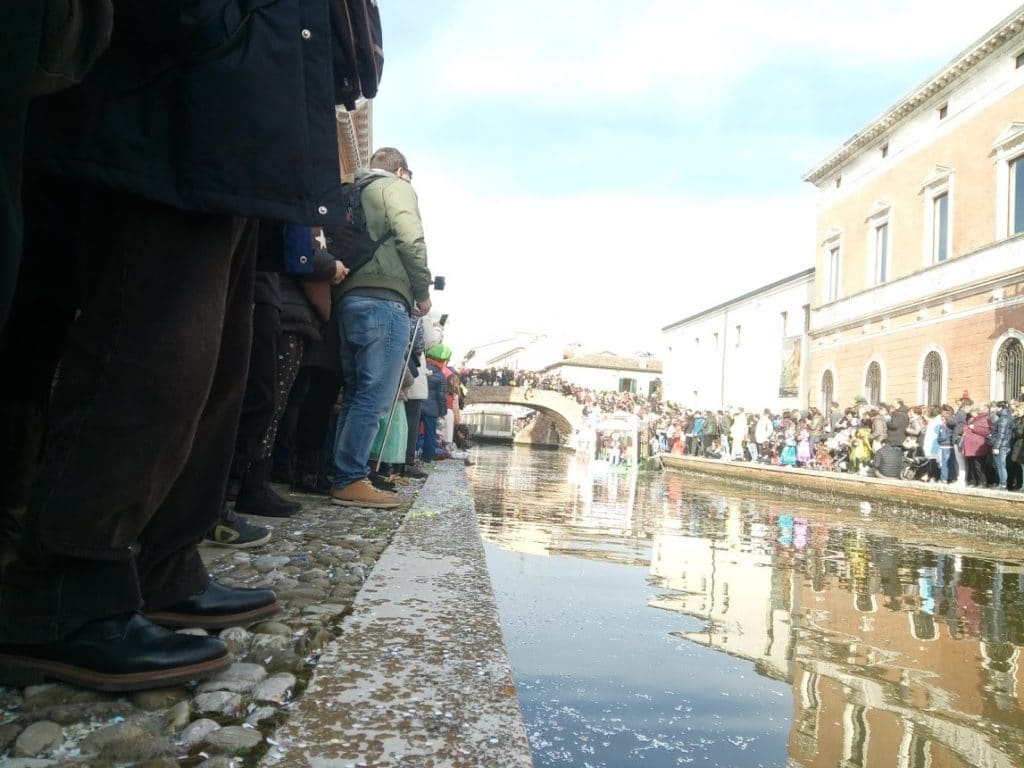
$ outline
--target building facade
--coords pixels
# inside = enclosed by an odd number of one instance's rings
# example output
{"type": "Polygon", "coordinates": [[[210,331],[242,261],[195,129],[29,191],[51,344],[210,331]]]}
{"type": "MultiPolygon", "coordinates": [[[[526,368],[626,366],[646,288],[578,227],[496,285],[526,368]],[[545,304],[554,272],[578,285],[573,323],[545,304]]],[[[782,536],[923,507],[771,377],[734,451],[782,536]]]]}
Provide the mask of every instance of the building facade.
{"type": "Polygon", "coordinates": [[[872,403],[902,398],[908,403],[949,404],[967,393],[975,401],[1011,399],[1024,392],[1024,10],[1017,10],[844,144],[803,178],[818,188],[816,282],[809,322],[809,402],[821,406],[835,400],[845,405],[861,394],[872,403]]]}
{"type": "Polygon", "coordinates": [[[685,407],[699,408],[743,407],[749,411],[759,411],[767,407],[776,410],[805,407],[807,399],[806,355],[807,351],[807,326],[814,289],[814,269],[808,269],[685,318],[662,329],[668,350],[665,359],[665,397],[685,407]]]}
{"type": "Polygon", "coordinates": [[[644,357],[623,357],[607,353],[578,355],[565,358],[542,368],[541,374],[559,376],[569,383],[582,387],[599,391],[628,392],[645,396],[651,395],[661,387],[662,364],[660,360],[644,357]]]}

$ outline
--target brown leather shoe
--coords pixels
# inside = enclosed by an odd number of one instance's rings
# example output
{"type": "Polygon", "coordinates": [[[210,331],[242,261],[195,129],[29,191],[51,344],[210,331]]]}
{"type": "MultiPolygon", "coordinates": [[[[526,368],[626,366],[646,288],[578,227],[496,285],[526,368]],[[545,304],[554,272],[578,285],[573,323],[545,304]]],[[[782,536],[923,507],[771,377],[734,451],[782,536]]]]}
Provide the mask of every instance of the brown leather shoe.
{"type": "Polygon", "coordinates": [[[364,478],[353,482],[339,489],[332,489],[330,495],[333,503],[344,506],[390,509],[396,508],[402,505],[403,501],[399,495],[395,493],[376,489],[368,479],[364,478]]]}

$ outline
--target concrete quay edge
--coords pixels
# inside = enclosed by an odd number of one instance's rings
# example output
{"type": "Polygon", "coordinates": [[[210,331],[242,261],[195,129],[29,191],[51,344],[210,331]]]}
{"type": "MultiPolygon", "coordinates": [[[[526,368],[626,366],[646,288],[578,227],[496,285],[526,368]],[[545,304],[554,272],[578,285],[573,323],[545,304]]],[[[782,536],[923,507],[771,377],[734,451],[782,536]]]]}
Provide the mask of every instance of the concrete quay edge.
{"type": "Polygon", "coordinates": [[[260,762],[265,766],[327,768],[409,766],[420,768],[529,768],[533,763],[502,634],[468,480],[462,463],[439,461],[354,601],[352,613],[343,621],[341,636],[324,648],[309,685],[274,736],[271,748],[260,762]]]}
{"type": "Polygon", "coordinates": [[[742,484],[758,483],[782,490],[794,489],[844,497],[881,504],[905,504],[942,511],[960,517],[1012,525],[1024,524],[1024,492],[974,488],[879,477],[875,478],[839,472],[814,470],[662,453],[660,458],[664,467],[671,470],[719,478],[742,484]]]}

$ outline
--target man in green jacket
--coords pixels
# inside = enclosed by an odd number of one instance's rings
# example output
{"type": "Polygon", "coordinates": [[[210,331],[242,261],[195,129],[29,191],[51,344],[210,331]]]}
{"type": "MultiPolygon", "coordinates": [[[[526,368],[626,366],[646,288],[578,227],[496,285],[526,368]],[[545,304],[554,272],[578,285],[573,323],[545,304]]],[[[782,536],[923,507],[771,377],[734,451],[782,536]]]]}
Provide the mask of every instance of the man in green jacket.
{"type": "Polygon", "coordinates": [[[374,177],[364,188],[361,198],[369,233],[379,244],[372,259],[342,283],[335,304],[335,315],[340,328],[343,393],[334,450],[334,482],[331,494],[333,502],[345,506],[393,508],[402,504],[397,493],[376,489],[368,478],[369,453],[380,421],[391,405],[401,379],[404,356],[410,337],[410,317],[423,317],[431,308],[429,289],[431,280],[417,197],[411,184],[412,173],[404,156],[396,148],[378,148],[371,158],[369,170],[359,174],[360,178],[374,177]]]}

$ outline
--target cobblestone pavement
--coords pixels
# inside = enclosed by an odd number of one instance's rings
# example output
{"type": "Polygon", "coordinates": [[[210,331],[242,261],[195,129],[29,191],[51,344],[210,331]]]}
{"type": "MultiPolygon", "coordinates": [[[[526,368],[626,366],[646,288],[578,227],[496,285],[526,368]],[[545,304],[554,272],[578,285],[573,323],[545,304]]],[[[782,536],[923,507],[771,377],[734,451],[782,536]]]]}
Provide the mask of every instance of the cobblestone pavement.
{"type": "Polygon", "coordinates": [[[303,694],[325,645],[342,634],[342,622],[358,592],[415,500],[422,484],[410,484],[397,489],[410,503],[395,511],[346,508],[330,504],[326,497],[286,494],[304,504],[304,509],[291,519],[252,519],[273,528],[271,542],[248,551],[203,545],[201,552],[214,578],[235,586],[271,586],[283,608],[273,619],[245,629],[233,628],[219,633],[231,651],[235,663],[223,673],[197,684],[118,695],[91,692],[55,682],[21,689],[0,686],[0,763],[9,768],[61,765],[227,766],[255,765],[274,743],[273,734],[303,694]]]}

